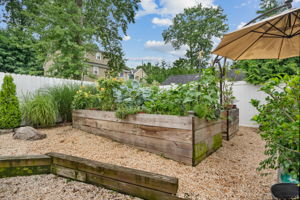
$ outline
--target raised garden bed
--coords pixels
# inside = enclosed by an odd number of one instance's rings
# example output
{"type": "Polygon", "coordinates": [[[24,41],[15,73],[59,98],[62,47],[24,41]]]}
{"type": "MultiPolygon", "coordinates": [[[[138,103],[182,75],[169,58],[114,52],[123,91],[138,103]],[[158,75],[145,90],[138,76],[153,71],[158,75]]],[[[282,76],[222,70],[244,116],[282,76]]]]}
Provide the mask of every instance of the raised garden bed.
{"type": "Polygon", "coordinates": [[[221,113],[221,117],[223,121],[222,124],[222,131],[223,139],[228,140],[230,140],[239,130],[239,109],[237,108],[231,108],[233,109],[223,110],[221,113]]]}
{"type": "Polygon", "coordinates": [[[106,137],[119,142],[131,145],[150,152],[156,153],[165,157],[190,165],[195,166],[199,163],[206,157],[222,146],[222,120],[210,121],[200,119],[194,116],[179,116],[167,115],[143,114],[129,115],[126,119],[122,120],[115,117],[115,112],[111,112],[91,110],[75,110],[73,113],[73,127],[87,132],[106,137]]]}

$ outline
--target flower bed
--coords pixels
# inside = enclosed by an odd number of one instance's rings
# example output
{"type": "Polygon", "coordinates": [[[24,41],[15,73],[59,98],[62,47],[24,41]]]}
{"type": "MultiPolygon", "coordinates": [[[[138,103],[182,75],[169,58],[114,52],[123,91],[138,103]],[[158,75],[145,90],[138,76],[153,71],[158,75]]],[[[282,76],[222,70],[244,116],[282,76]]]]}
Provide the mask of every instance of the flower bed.
{"type": "Polygon", "coordinates": [[[131,145],[150,152],[156,153],[163,156],[186,164],[195,166],[210,154],[218,149],[222,144],[222,133],[221,128],[222,124],[222,120],[215,120],[209,121],[193,116],[176,116],[168,115],[146,114],[140,114],[130,115],[125,119],[120,119],[115,116],[115,112],[100,111],[94,110],[75,110],[73,113],[73,127],[80,129],[84,131],[109,138],[119,142],[131,145]]]}

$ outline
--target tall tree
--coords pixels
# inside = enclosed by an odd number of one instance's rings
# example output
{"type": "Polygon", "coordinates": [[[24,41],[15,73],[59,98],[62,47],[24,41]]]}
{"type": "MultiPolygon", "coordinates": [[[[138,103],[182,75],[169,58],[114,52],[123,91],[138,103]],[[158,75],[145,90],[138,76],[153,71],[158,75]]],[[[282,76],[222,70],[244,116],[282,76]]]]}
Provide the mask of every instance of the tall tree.
{"type": "MultiPolygon", "coordinates": [[[[259,6],[259,10],[256,11],[257,14],[263,14],[277,7],[278,7],[283,4],[283,0],[261,0],[259,6]]],[[[262,18],[266,18],[275,14],[281,13],[280,12],[284,9],[278,9],[280,10],[276,10],[272,12],[271,12],[262,18]]]]}
{"type": "Polygon", "coordinates": [[[13,73],[20,74],[43,75],[43,60],[38,59],[37,51],[33,47],[36,43],[35,39],[17,30],[13,29],[7,30],[0,30],[0,71],[3,72],[13,73]]]}
{"type": "Polygon", "coordinates": [[[197,66],[199,64],[198,61],[199,52],[203,52],[201,57],[202,61],[207,61],[210,53],[212,49],[213,45],[212,39],[215,37],[221,37],[224,32],[228,30],[228,27],[225,23],[227,17],[223,14],[223,10],[219,7],[215,8],[211,7],[211,8],[204,7],[200,4],[196,6],[191,8],[186,8],[183,13],[177,14],[173,20],[173,24],[169,28],[163,32],[163,36],[165,43],[171,43],[174,48],[177,49],[187,44],[188,48],[186,55],[190,62],[193,66],[197,66]]]}
{"type": "MultiPolygon", "coordinates": [[[[41,14],[31,16],[35,19],[35,24],[31,27],[41,41],[39,49],[53,59],[55,62],[50,71],[55,76],[68,78],[81,79],[87,72],[87,65],[85,61],[85,54],[96,52],[99,47],[105,51],[105,57],[109,59],[108,65],[112,72],[117,72],[125,67],[121,42],[121,31],[125,34],[129,23],[134,22],[135,11],[138,9],[138,4],[139,0],[97,0],[93,1],[85,0],[47,0],[39,8],[41,14]]],[[[31,12],[26,14],[30,16],[31,12]]]]}

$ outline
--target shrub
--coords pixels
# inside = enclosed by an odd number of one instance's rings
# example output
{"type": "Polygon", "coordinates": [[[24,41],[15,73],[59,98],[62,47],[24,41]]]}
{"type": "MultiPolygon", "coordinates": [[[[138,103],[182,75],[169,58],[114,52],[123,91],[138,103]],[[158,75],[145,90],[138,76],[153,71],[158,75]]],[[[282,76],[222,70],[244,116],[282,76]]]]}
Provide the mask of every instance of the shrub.
{"type": "Polygon", "coordinates": [[[53,99],[54,103],[56,104],[59,115],[61,118],[63,122],[71,122],[72,120],[72,103],[76,94],[76,93],[79,89],[79,85],[73,84],[65,84],[61,85],[58,85],[53,87],[49,87],[41,91],[44,93],[50,95],[53,99]]]}
{"type": "Polygon", "coordinates": [[[2,89],[0,92],[0,129],[8,129],[18,127],[21,123],[21,113],[19,107],[19,102],[17,97],[16,96],[16,86],[13,82],[13,80],[12,76],[8,75],[6,75],[3,80],[2,89]]]}
{"type": "Polygon", "coordinates": [[[258,169],[261,170],[268,168],[275,169],[282,167],[284,172],[299,180],[300,156],[300,130],[299,126],[300,122],[300,113],[299,109],[300,105],[300,75],[290,76],[287,75],[283,78],[273,78],[260,89],[269,95],[266,98],[266,103],[262,104],[257,100],[252,100],[252,105],[256,107],[259,112],[260,113],[253,118],[260,126],[260,135],[266,142],[266,147],[265,154],[269,157],[261,162],[258,169]]]}
{"type": "Polygon", "coordinates": [[[37,93],[33,95],[29,95],[25,96],[23,101],[21,105],[22,116],[24,121],[28,124],[37,127],[46,127],[54,125],[56,123],[57,119],[58,112],[57,107],[53,100],[53,99],[50,95],[37,92],[39,93],[37,93]]]}

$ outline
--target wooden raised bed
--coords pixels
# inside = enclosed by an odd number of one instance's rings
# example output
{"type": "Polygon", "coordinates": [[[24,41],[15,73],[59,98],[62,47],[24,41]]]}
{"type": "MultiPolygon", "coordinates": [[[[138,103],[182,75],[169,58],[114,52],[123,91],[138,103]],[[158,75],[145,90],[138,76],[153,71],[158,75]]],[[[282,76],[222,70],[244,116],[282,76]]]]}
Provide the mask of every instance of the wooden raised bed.
{"type": "Polygon", "coordinates": [[[239,109],[237,108],[232,108],[234,109],[224,110],[221,113],[221,118],[223,121],[222,125],[223,139],[228,140],[230,140],[239,130],[239,109]]]}
{"type": "Polygon", "coordinates": [[[115,112],[111,112],[90,110],[77,110],[73,112],[73,127],[91,133],[109,138],[118,142],[131,145],[150,152],[156,153],[165,157],[194,166],[201,162],[207,156],[218,149],[222,144],[222,120],[213,121],[201,120],[199,118],[192,116],[176,116],[168,115],[142,114],[130,115],[124,121],[115,117],[115,112]]]}

